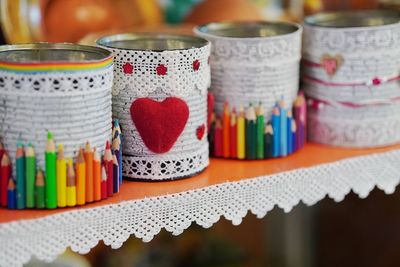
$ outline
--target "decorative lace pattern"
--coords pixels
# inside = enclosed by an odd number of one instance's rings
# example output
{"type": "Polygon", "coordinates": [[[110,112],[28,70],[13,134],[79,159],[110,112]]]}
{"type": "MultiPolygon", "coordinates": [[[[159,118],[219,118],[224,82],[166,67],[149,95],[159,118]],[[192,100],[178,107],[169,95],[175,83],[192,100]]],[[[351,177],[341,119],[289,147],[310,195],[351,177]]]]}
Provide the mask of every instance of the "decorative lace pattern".
{"type": "Polygon", "coordinates": [[[0,71],[0,136],[13,161],[19,137],[24,141],[31,142],[35,147],[39,166],[43,167],[45,146],[47,141],[47,131],[53,132],[56,140],[64,145],[66,157],[74,157],[74,152],[87,141],[103,152],[105,141],[110,138],[112,117],[111,104],[111,93],[113,74],[111,65],[101,70],[78,72],[67,72],[57,71],[41,73],[16,73],[5,71],[0,71]]]}
{"type": "Polygon", "coordinates": [[[301,55],[301,36],[302,30],[299,25],[299,29],[293,33],[284,35],[261,38],[241,38],[221,37],[201,32],[197,30],[196,34],[207,39],[212,42],[211,61],[211,91],[215,97],[215,108],[218,115],[222,113],[224,101],[237,108],[241,106],[245,107],[252,103],[258,103],[261,101],[265,110],[265,115],[268,119],[272,111],[273,107],[277,101],[284,99],[286,103],[292,103],[297,95],[299,79],[299,63],[301,55]]]}
{"type": "Polygon", "coordinates": [[[308,25],[304,26],[303,56],[306,62],[314,62],[314,64],[303,64],[303,82],[306,95],[313,99],[321,99],[331,103],[346,103],[350,106],[358,106],[364,103],[386,103],[382,105],[366,105],[362,108],[357,108],[357,112],[353,112],[351,108],[338,104],[311,111],[309,121],[309,137],[314,141],[326,144],[354,147],[369,147],[386,145],[400,142],[400,135],[398,135],[400,110],[397,103],[390,100],[400,98],[400,84],[397,80],[399,75],[400,57],[400,22],[390,25],[371,27],[343,28],[319,27],[308,25]]]}
{"type": "Polygon", "coordinates": [[[207,130],[207,90],[210,84],[210,68],[208,60],[210,51],[210,43],[201,48],[194,48],[182,50],[158,52],[116,49],[111,49],[114,57],[113,117],[118,119],[124,132],[123,151],[123,157],[124,161],[123,172],[124,177],[151,180],[175,179],[193,175],[203,170],[208,164],[208,142],[205,134],[199,139],[196,134],[199,127],[203,127],[206,134],[207,130]],[[132,119],[130,108],[135,99],[145,97],[158,101],[162,101],[169,97],[178,97],[187,104],[189,111],[189,116],[183,131],[168,152],[160,154],[155,153],[146,147],[132,119]]]}
{"type": "Polygon", "coordinates": [[[209,228],[223,216],[238,226],[249,211],[261,219],[276,206],[288,212],[301,201],[310,206],[327,196],[339,203],[351,190],[364,199],[375,186],[389,194],[393,193],[400,180],[400,150],[346,159],[337,162],[244,180],[237,182],[228,182],[207,187],[174,194],[112,204],[94,208],[85,208],[36,219],[0,224],[0,266],[21,266],[33,256],[43,261],[52,261],[68,247],[79,253],[87,253],[102,240],[114,249],[118,249],[132,234],[147,243],[164,228],[174,235],[179,235],[194,222],[202,227],[209,228]]]}

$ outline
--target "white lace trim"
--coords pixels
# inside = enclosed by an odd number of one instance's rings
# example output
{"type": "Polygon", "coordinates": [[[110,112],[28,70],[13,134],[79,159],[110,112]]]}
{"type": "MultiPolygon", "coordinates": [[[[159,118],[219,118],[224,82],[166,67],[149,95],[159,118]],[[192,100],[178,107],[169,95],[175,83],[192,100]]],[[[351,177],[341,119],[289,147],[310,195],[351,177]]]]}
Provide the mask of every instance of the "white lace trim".
{"type": "Polygon", "coordinates": [[[342,200],[351,190],[362,198],[366,197],[375,186],[389,194],[393,193],[400,180],[400,150],[393,151],[346,159],[337,162],[244,180],[237,182],[229,182],[174,194],[129,201],[92,208],[85,208],[52,215],[37,219],[18,221],[0,224],[0,266],[21,266],[33,256],[43,261],[52,261],[68,247],[82,254],[87,253],[102,240],[114,249],[118,249],[132,234],[147,243],[164,228],[174,235],[179,235],[194,222],[208,229],[223,216],[235,225],[239,225],[249,210],[260,219],[276,206],[288,212],[301,201],[308,205],[312,205],[327,196],[338,202],[342,200]]]}

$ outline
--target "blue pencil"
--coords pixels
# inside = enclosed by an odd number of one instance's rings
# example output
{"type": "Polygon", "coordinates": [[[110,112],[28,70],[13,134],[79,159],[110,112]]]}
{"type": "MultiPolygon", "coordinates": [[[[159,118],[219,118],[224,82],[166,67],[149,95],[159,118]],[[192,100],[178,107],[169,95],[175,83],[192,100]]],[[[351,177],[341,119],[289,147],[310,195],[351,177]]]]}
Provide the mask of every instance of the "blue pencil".
{"type": "Polygon", "coordinates": [[[15,181],[10,177],[8,184],[7,199],[7,205],[8,209],[15,209],[17,208],[16,201],[16,188],[15,181]]]}
{"type": "Polygon", "coordinates": [[[119,138],[119,148],[118,153],[119,151],[119,156],[117,157],[119,166],[119,178],[120,186],[122,183],[122,146],[122,138],[123,140],[122,132],[120,126],[119,121],[117,118],[114,122],[114,128],[116,132],[114,138],[119,138]]]}
{"type": "Polygon", "coordinates": [[[25,169],[25,165],[24,144],[23,143],[20,139],[17,144],[16,159],[16,201],[17,209],[25,209],[26,203],[26,182],[25,169]]]}
{"type": "Polygon", "coordinates": [[[281,130],[280,134],[281,134],[280,146],[281,150],[281,156],[287,156],[288,152],[287,141],[287,127],[288,129],[287,122],[287,111],[286,109],[284,100],[281,100],[279,107],[280,107],[280,118],[281,130]]]}
{"type": "Polygon", "coordinates": [[[293,153],[293,148],[292,131],[292,114],[291,110],[288,110],[287,115],[287,149],[287,153],[288,155],[293,153]]]}
{"type": "Polygon", "coordinates": [[[279,157],[280,155],[280,112],[278,107],[276,106],[273,110],[271,121],[272,126],[273,130],[273,157],[279,157]]]}
{"type": "Polygon", "coordinates": [[[294,119],[292,119],[291,130],[292,134],[291,132],[293,147],[293,152],[297,151],[296,135],[297,129],[296,120],[294,119]]]}
{"type": "Polygon", "coordinates": [[[113,158],[113,193],[118,193],[119,191],[120,186],[119,175],[119,170],[118,161],[116,156],[114,153],[113,158]]]}

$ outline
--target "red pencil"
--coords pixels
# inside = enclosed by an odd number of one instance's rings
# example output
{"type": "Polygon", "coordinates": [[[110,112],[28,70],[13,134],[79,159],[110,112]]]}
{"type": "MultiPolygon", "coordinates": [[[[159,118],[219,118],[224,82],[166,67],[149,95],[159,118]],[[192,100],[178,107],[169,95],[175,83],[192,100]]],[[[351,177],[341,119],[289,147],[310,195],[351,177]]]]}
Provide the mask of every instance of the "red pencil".
{"type": "Polygon", "coordinates": [[[222,157],[223,155],[223,151],[222,134],[222,130],[220,118],[219,120],[217,117],[214,132],[214,156],[217,157],[222,157]]]}
{"type": "Polygon", "coordinates": [[[0,168],[1,178],[1,187],[0,185],[1,191],[1,206],[6,207],[7,207],[8,200],[7,202],[8,187],[8,183],[10,178],[11,170],[10,160],[7,154],[4,154],[1,160],[0,168]]]}
{"type": "Polygon", "coordinates": [[[236,112],[234,109],[231,114],[230,123],[230,157],[233,158],[237,158],[237,125],[236,112]]]}
{"type": "Polygon", "coordinates": [[[230,156],[230,111],[229,104],[226,102],[225,101],[224,108],[224,109],[222,121],[222,130],[223,138],[222,136],[223,150],[223,157],[225,158],[229,158],[230,156]]]}
{"type": "Polygon", "coordinates": [[[104,164],[102,164],[101,169],[101,199],[106,199],[107,197],[107,175],[106,170],[104,164]]]}
{"type": "Polygon", "coordinates": [[[110,146],[110,143],[111,142],[107,141],[105,150],[103,160],[105,166],[107,177],[107,195],[112,197],[114,189],[113,180],[113,158],[110,146]]]}

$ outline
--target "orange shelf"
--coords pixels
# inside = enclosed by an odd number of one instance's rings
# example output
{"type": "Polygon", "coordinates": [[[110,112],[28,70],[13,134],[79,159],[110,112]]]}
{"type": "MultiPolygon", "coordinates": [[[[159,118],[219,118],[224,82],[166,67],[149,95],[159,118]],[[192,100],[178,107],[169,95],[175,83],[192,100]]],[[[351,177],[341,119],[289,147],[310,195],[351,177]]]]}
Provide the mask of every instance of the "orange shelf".
{"type": "Polygon", "coordinates": [[[288,157],[275,159],[264,160],[246,161],[215,159],[211,159],[211,163],[208,169],[196,176],[181,180],[162,182],[138,182],[124,181],[123,185],[119,194],[109,199],[80,207],[51,210],[14,210],[0,209],[0,224],[19,220],[34,219],[49,215],[80,209],[88,209],[108,204],[131,200],[136,200],[150,197],[154,197],[196,189],[230,181],[237,181],[296,169],[325,163],[329,163],[343,159],[358,156],[388,151],[396,149],[400,149],[400,145],[393,146],[375,149],[352,149],[336,148],[315,144],[307,144],[305,148],[288,157]]]}

